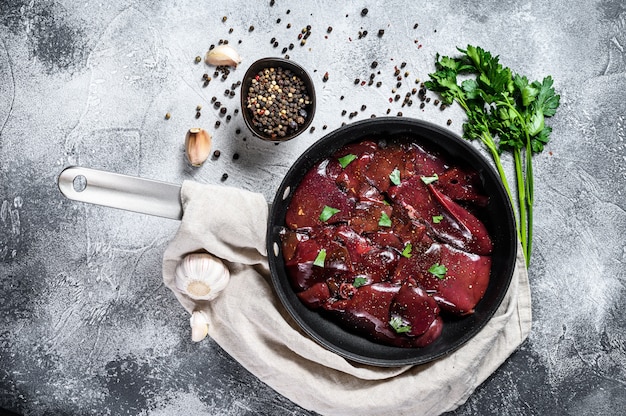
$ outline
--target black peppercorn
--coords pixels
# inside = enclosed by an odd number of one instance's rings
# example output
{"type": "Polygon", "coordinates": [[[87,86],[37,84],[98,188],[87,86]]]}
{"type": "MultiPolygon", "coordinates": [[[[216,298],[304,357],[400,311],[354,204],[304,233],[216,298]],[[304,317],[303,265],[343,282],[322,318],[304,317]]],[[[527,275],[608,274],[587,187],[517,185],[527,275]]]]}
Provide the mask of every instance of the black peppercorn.
{"type": "Polygon", "coordinates": [[[226,173],[224,173],[221,178],[222,182],[223,181],[227,180],[228,176],[228,174],[226,173]]]}
{"type": "Polygon", "coordinates": [[[363,16],[366,16],[368,14],[368,10],[367,8],[363,8],[361,12],[362,17],[363,16]]]}
{"type": "Polygon", "coordinates": [[[238,153],[234,153],[233,156],[233,160],[237,160],[239,159],[239,155],[238,153]]]}
{"type": "Polygon", "coordinates": [[[378,34],[379,37],[382,37],[384,34],[384,29],[379,29],[378,34]]]}

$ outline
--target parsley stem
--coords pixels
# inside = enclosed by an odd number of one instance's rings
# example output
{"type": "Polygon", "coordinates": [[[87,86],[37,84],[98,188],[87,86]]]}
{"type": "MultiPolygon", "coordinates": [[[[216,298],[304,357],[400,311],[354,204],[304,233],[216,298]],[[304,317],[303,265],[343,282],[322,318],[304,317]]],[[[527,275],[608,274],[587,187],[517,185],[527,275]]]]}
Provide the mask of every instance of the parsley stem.
{"type": "Polygon", "coordinates": [[[521,150],[518,148],[514,148],[513,151],[516,174],[518,195],[519,217],[519,232],[520,240],[524,254],[524,257],[528,266],[527,243],[527,213],[526,206],[527,202],[526,197],[526,186],[524,178],[524,174],[522,168],[522,161],[521,150]]]}

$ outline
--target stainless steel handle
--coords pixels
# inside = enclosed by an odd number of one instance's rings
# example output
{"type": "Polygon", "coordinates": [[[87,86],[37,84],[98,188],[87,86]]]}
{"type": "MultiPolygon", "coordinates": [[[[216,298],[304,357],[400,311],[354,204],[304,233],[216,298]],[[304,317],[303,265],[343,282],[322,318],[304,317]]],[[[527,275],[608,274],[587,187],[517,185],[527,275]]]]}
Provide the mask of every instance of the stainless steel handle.
{"type": "Polygon", "coordinates": [[[74,200],[89,203],[178,220],[182,219],[183,210],[180,199],[181,186],[176,184],[130,176],[92,169],[72,166],[65,169],[60,173],[58,180],[58,186],[62,194],[68,198],[74,200]]]}

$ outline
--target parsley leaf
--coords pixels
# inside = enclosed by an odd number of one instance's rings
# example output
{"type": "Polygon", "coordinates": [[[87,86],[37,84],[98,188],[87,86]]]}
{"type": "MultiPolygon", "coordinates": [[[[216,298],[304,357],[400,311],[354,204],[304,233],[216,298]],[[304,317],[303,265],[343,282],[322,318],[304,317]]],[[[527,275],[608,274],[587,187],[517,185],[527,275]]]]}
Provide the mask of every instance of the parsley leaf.
{"type": "Polygon", "coordinates": [[[391,173],[389,176],[389,177],[391,181],[394,185],[400,185],[401,182],[400,177],[400,172],[396,167],[391,173]]]}
{"type": "Polygon", "coordinates": [[[385,213],[387,212],[382,212],[379,220],[378,225],[382,227],[391,227],[392,225],[392,223],[390,217],[385,213]]]}
{"type": "Polygon", "coordinates": [[[321,213],[319,217],[320,221],[325,222],[329,220],[332,216],[340,212],[340,210],[329,206],[324,206],[321,213]]]}
{"type": "Polygon", "coordinates": [[[352,285],[354,286],[352,287],[358,288],[366,284],[367,282],[366,278],[364,277],[356,277],[352,285]]]}
{"type": "Polygon", "coordinates": [[[444,265],[438,263],[434,263],[428,270],[428,272],[432,274],[439,279],[442,280],[444,279],[447,272],[447,267],[444,265]]]}
{"type": "Polygon", "coordinates": [[[403,320],[398,316],[394,316],[389,322],[390,326],[395,330],[395,332],[400,334],[402,333],[406,333],[411,331],[411,326],[403,322],[403,320]]]}
{"type": "Polygon", "coordinates": [[[437,224],[441,222],[442,221],[444,217],[441,215],[434,215],[436,216],[432,216],[432,219],[433,223],[437,224]]]}
{"type": "Polygon", "coordinates": [[[357,158],[357,156],[353,154],[348,154],[338,159],[339,162],[342,168],[346,168],[349,164],[357,158]]]}
{"type": "Polygon", "coordinates": [[[432,183],[438,180],[439,179],[437,174],[435,174],[431,176],[421,176],[421,179],[423,183],[427,185],[432,183]]]}
{"type": "Polygon", "coordinates": [[[325,263],[326,255],[326,251],[325,249],[321,249],[315,259],[313,263],[314,266],[320,267],[324,267],[325,263]]]}
{"type": "Polygon", "coordinates": [[[411,243],[407,243],[404,247],[402,253],[401,253],[403,257],[410,258],[412,255],[412,245],[411,243]]]}

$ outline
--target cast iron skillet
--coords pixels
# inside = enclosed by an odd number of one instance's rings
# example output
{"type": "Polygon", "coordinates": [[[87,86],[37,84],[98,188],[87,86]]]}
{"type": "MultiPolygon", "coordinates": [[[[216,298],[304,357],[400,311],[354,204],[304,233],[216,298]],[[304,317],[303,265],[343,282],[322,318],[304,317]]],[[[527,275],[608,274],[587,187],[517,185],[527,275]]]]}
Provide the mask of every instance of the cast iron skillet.
{"type": "Polygon", "coordinates": [[[388,367],[423,364],[444,356],[456,350],[477,334],[490,320],[501,303],[508,289],[514,270],[517,251],[517,239],[513,211],[505,190],[496,172],[479,151],[468,142],[445,129],[420,120],[396,117],[369,119],[351,124],[329,133],[305,151],[290,168],[278,189],[270,211],[267,240],[269,266],[274,287],[279,298],[291,316],[310,337],[327,349],[349,360],[368,365],[388,367]],[[284,225],[286,211],[294,191],[307,171],[320,161],[329,156],[347,144],[360,141],[398,138],[411,137],[431,149],[440,151],[453,163],[467,164],[479,172],[485,191],[490,197],[485,216],[481,218],[490,232],[494,245],[490,283],[484,296],[477,306],[474,314],[459,318],[445,320],[443,333],[435,342],[424,348],[401,348],[374,343],[361,336],[350,333],[323,315],[306,307],[298,298],[290,285],[282,255],[279,232],[284,225]]]}

